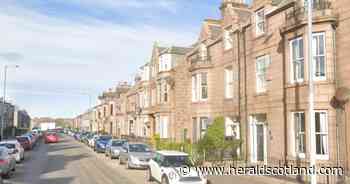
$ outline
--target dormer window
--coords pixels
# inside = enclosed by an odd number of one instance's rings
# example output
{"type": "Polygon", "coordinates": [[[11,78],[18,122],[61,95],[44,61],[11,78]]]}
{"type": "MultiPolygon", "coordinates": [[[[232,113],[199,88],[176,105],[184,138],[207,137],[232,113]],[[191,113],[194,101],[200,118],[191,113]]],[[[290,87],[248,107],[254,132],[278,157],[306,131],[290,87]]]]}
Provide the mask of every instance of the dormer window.
{"type": "Polygon", "coordinates": [[[258,36],[265,33],[265,13],[264,9],[259,9],[261,10],[256,11],[255,15],[256,29],[256,35],[258,36]]]}
{"type": "Polygon", "coordinates": [[[172,65],[171,65],[172,63],[171,54],[162,54],[159,58],[159,72],[167,71],[171,70],[172,65]]]}
{"type": "Polygon", "coordinates": [[[200,58],[203,60],[207,58],[207,49],[205,44],[201,44],[200,47],[200,58]]]}
{"type": "Polygon", "coordinates": [[[233,41],[230,35],[230,32],[228,30],[224,30],[224,34],[223,37],[224,43],[223,41],[224,45],[224,49],[227,50],[231,49],[233,46],[233,41]]]}

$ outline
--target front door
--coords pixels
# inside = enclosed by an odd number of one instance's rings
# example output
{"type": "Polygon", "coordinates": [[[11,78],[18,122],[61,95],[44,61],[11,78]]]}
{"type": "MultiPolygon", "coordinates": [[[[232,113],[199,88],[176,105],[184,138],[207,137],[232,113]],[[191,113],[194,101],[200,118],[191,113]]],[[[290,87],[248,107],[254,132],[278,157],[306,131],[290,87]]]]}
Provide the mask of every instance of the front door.
{"type": "Polygon", "coordinates": [[[267,151],[266,138],[266,116],[264,115],[257,115],[255,116],[251,116],[251,124],[250,129],[251,137],[250,135],[251,143],[251,162],[255,163],[260,162],[266,162],[267,151]]]}

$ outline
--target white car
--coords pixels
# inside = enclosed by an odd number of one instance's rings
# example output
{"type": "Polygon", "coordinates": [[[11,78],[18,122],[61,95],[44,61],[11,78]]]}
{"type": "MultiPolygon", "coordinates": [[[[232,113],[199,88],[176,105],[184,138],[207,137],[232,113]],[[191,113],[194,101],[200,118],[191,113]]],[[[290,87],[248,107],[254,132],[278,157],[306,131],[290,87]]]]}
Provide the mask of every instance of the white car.
{"type": "Polygon", "coordinates": [[[193,165],[189,158],[188,154],[182,152],[174,151],[157,151],[154,158],[149,161],[148,178],[149,181],[156,181],[162,184],[207,184],[209,183],[206,177],[199,173],[192,167],[193,165]]]}
{"type": "Polygon", "coordinates": [[[0,143],[0,147],[6,147],[8,150],[10,155],[12,155],[15,159],[17,163],[20,163],[23,159],[24,161],[24,149],[20,143],[16,140],[8,140],[4,141],[1,141],[0,143]]]}
{"type": "Polygon", "coordinates": [[[92,138],[88,139],[88,145],[92,148],[96,147],[95,146],[95,143],[96,141],[99,137],[99,135],[94,135],[92,138]]]}

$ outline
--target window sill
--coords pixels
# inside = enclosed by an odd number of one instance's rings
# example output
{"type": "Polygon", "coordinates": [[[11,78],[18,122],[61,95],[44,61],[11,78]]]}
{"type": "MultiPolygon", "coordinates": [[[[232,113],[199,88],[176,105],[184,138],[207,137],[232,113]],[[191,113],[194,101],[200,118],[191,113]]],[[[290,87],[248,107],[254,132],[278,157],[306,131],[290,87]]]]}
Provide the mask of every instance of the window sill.
{"type": "MultiPolygon", "coordinates": [[[[295,82],[290,82],[287,84],[286,85],[287,88],[295,87],[300,86],[306,86],[308,85],[308,81],[299,81],[301,82],[293,81],[295,82]]],[[[331,84],[335,82],[334,81],[328,80],[323,80],[317,79],[319,80],[314,80],[314,84],[317,85],[327,84],[331,84]]]]}
{"type": "Polygon", "coordinates": [[[255,40],[257,40],[266,36],[268,34],[265,32],[261,33],[255,33],[255,40]]]}
{"type": "Polygon", "coordinates": [[[262,96],[267,96],[268,95],[268,91],[263,91],[265,92],[255,92],[257,93],[253,96],[257,97],[262,96]]]}
{"type": "Polygon", "coordinates": [[[329,160],[329,155],[317,155],[315,156],[317,160],[329,160]]]}
{"type": "Polygon", "coordinates": [[[225,49],[224,47],[223,52],[223,53],[227,53],[232,51],[233,49],[233,47],[229,49],[225,49]]]}

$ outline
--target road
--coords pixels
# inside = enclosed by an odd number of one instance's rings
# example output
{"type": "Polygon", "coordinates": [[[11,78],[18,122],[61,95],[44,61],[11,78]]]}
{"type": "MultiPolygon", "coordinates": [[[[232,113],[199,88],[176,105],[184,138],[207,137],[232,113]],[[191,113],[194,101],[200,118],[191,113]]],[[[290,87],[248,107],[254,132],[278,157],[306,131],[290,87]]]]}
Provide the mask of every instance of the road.
{"type": "MultiPolygon", "coordinates": [[[[154,184],[146,181],[146,170],[127,170],[124,165],[119,165],[117,160],[111,160],[103,155],[105,154],[98,154],[94,152],[87,146],[74,140],[70,137],[64,136],[58,144],[46,144],[42,143],[33,150],[26,153],[24,162],[16,166],[16,171],[10,179],[4,181],[5,184],[154,184]]],[[[217,183],[222,184],[256,184],[279,183],[283,183],[285,182],[271,181],[267,181],[259,177],[247,177],[218,176],[210,178],[213,184],[217,183]]]]}
{"type": "Polygon", "coordinates": [[[67,137],[63,137],[59,144],[51,144],[47,145],[42,143],[33,150],[26,153],[26,160],[22,163],[17,165],[16,171],[10,179],[5,181],[6,184],[114,184],[118,183],[123,184],[140,184],[140,181],[145,181],[145,172],[140,170],[140,171],[127,172],[124,168],[124,166],[119,166],[116,161],[109,161],[101,154],[96,154],[83,144],[76,142],[71,138],[67,137]]]}

